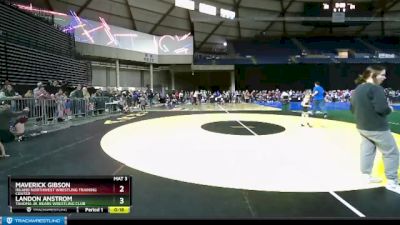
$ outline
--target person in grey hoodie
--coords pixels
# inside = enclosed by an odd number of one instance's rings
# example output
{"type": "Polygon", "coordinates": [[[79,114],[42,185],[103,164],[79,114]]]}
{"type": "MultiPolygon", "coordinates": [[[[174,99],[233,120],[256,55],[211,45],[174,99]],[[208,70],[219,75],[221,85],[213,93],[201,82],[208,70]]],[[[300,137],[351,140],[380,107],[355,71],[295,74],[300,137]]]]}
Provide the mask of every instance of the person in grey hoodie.
{"type": "Polygon", "coordinates": [[[393,111],[393,107],[388,104],[383,87],[380,86],[386,78],[386,68],[379,66],[370,66],[360,75],[356,81],[357,86],[352,95],[350,100],[352,104],[350,108],[355,117],[357,128],[361,136],[361,171],[365,176],[369,178],[369,182],[374,183],[381,182],[381,179],[373,177],[371,175],[372,170],[376,153],[376,148],[382,152],[385,170],[385,174],[387,179],[386,189],[393,191],[400,194],[400,186],[398,182],[399,156],[399,151],[395,140],[390,130],[387,116],[393,111]]]}

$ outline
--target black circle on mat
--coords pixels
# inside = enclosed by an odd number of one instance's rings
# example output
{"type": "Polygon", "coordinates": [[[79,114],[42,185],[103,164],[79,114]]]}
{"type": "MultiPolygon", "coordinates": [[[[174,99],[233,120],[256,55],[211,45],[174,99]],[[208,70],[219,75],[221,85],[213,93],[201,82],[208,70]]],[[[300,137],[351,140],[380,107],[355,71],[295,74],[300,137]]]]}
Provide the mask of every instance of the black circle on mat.
{"type": "Polygon", "coordinates": [[[255,135],[251,132],[253,132],[258,135],[266,135],[278,133],[285,131],[284,127],[274,124],[262,122],[252,121],[240,121],[240,123],[237,121],[220,121],[218,122],[214,122],[205,124],[201,126],[201,128],[211,132],[234,135],[255,135]]]}

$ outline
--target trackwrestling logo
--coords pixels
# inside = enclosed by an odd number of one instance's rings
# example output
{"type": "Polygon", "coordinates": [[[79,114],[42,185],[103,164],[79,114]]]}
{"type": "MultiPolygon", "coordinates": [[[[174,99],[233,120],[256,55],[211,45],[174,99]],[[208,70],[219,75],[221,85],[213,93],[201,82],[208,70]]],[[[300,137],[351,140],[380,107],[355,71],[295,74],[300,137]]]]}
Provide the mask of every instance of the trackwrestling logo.
{"type": "Polygon", "coordinates": [[[44,224],[59,225],[65,225],[66,223],[66,218],[64,217],[3,217],[2,220],[3,223],[1,224],[8,225],[21,225],[19,224],[28,225],[40,225],[44,224]]]}

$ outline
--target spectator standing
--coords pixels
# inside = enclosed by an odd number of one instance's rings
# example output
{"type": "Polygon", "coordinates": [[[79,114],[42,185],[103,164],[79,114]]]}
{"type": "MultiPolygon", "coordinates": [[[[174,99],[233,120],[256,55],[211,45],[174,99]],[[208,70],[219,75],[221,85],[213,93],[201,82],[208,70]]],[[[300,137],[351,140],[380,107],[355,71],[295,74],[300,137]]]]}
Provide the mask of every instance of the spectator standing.
{"type": "Polygon", "coordinates": [[[313,84],[315,85],[313,91],[312,98],[313,96],[313,102],[312,113],[314,116],[318,108],[323,114],[324,118],[327,118],[327,112],[325,106],[325,96],[324,98],[325,91],[321,85],[320,87],[320,82],[317,81],[313,84]]]}
{"type": "Polygon", "coordinates": [[[75,114],[73,115],[77,116],[81,114],[84,114],[82,100],[83,102],[83,95],[82,86],[79,84],[78,84],[75,90],[74,90],[70,93],[70,97],[72,100],[72,114],[75,114]]]}
{"type": "Polygon", "coordinates": [[[378,183],[381,179],[372,177],[371,175],[377,148],[382,152],[386,178],[387,180],[386,189],[400,194],[400,186],[398,182],[399,156],[399,151],[395,140],[390,131],[387,116],[394,110],[387,102],[384,90],[380,85],[386,78],[386,71],[384,67],[376,66],[369,66],[359,77],[356,81],[357,87],[354,91],[351,97],[351,111],[355,116],[357,128],[361,136],[361,161],[361,171],[369,180],[369,182],[378,183]]]}

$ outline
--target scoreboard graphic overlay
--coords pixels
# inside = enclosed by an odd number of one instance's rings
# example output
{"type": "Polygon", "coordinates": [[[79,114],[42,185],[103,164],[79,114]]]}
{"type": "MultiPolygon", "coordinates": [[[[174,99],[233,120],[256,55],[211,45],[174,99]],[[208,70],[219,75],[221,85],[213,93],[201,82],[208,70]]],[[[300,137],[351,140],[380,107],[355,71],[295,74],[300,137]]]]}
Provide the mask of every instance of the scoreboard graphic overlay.
{"type": "Polygon", "coordinates": [[[123,176],[119,176],[73,177],[17,177],[9,176],[9,187],[8,204],[11,212],[16,213],[112,213],[129,213],[132,205],[132,197],[131,176],[123,176]]]}

